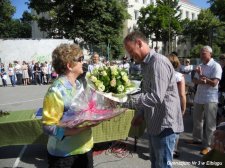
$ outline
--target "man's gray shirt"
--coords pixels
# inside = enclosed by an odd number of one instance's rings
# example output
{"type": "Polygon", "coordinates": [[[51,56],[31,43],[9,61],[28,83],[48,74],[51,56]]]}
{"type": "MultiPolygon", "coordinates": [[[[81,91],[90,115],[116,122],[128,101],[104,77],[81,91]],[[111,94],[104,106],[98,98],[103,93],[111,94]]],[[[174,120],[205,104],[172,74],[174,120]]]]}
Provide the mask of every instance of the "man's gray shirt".
{"type": "Polygon", "coordinates": [[[176,133],[183,132],[184,128],[183,127],[183,121],[180,102],[175,75],[175,71],[173,67],[168,58],[151,50],[151,51],[145,58],[141,65],[142,67],[143,80],[142,83],[142,92],[137,100],[134,105],[139,112],[143,113],[146,121],[148,133],[152,135],[157,135],[161,133],[165,128],[171,128],[176,133]]]}

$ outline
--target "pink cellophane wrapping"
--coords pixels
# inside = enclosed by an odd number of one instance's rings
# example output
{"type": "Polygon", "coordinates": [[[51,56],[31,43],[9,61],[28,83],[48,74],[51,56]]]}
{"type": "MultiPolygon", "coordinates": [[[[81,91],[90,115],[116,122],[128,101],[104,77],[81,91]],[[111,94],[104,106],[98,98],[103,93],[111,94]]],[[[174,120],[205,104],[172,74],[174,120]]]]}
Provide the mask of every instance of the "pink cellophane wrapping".
{"type": "Polygon", "coordinates": [[[112,100],[110,100],[107,98],[99,94],[95,91],[91,89],[88,88],[86,89],[79,90],[73,100],[69,110],[67,112],[68,114],[64,116],[62,120],[59,125],[63,127],[67,127],[71,128],[76,127],[80,127],[90,125],[106,120],[110,119],[126,111],[128,109],[115,106],[115,105],[112,100]]]}

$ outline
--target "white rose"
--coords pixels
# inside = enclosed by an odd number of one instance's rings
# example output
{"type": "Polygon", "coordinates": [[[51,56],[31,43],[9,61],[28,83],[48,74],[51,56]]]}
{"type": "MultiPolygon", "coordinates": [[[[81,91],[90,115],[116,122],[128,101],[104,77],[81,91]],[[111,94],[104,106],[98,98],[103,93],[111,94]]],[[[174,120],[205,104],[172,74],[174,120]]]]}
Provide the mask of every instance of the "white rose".
{"type": "Polygon", "coordinates": [[[97,88],[98,90],[103,92],[105,90],[105,86],[102,84],[100,84],[97,88]]]}
{"type": "Polygon", "coordinates": [[[129,80],[125,81],[125,85],[128,86],[132,85],[131,84],[130,80],[128,79],[129,80]]]}
{"type": "Polygon", "coordinates": [[[125,89],[123,85],[119,85],[117,88],[118,92],[120,92],[120,93],[124,91],[124,89],[125,89]]]}
{"type": "Polygon", "coordinates": [[[91,75],[90,80],[95,83],[97,80],[98,79],[94,76],[92,76],[91,75]]]}
{"type": "Polygon", "coordinates": [[[107,76],[107,75],[106,71],[102,71],[101,75],[102,73],[102,76],[107,76]]]}
{"type": "Polygon", "coordinates": [[[118,75],[118,73],[117,69],[112,69],[111,72],[112,75],[114,76],[118,75]]]}
{"type": "Polygon", "coordinates": [[[110,81],[110,85],[113,87],[117,86],[116,85],[116,79],[114,78],[110,81]]]}
{"type": "Polygon", "coordinates": [[[99,80],[96,80],[95,84],[97,87],[104,84],[103,83],[103,82],[99,80]]]}
{"type": "Polygon", "coordinates": [[[87,78],[90,78],[91,74],[92,73],[88,72],[86,74],[87,78]]]}
{"type": "Polygon", "coordinates": [[[123,71],[121,72],[121,76],[125,76],[126,75],[127,77],[127,73],[123,71]]]}
{"type": "Polygon", "coordinates": [[[128,80],[129,80],[127,75],[123,75],[122,78],[126,83],[128,80]]]}

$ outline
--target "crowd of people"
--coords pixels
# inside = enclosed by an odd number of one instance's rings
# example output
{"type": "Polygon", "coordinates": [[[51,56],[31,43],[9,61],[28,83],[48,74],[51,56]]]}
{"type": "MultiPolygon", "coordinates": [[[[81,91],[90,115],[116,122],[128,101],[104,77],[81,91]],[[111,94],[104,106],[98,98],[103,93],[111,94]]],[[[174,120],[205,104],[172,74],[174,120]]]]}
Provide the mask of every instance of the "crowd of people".
{"type": "Polygon", "coordinates": [[[13,63],[8,63],[10,64],[6,67],[3,62],[2,64],[1,62],[0,71],[0,75],[2,79],[2,83],[4,87],[8,86],[9,83],[7,82],[9,77],[11,86],[15,87],[17,85],[26,85],[24,86],[31,84],[38,85],[36,84],[43,85],[48,84],[52,81],[51,80],[56,78],[58,76],[57,75],[52,67],[52,65],[50,61],[49,63],[46,61],[42,63],[33,61],[32,61],[29,63],[23,60],[21,65],[20,61],[13,61],[13,63]]]}
{"type": "MultiPolygon", "coordinates": [[[[13,63],[9,63],[8,67],[3,63],[0,64],[0,75],[2,82],[3,87],[10,85],[14,87],[17,85],[45,85],[51,83],[52,83],[52,81],[58,77],[58,75],[54,69],[52,65],[52,62],[48,62],[46,61],[42,63],[33,61],[29,62],[23,61],[22,64],[18,61],[13,61],[13,63]]],[[[122,58],[122,60],[113,61],[109,62],[104,59],[101,61],[99,54],[96,52],[94,52],[90,60],[84,60],[84,56],[82,56],[83,62],[83,67],[84,73],[79,76],[78,79],[81,79],[84,83],[85,81],[85,75],[87,71],[91,72],[94,68],[102,66],[114,65],[117,64],[120,68],[124,68],[130,75],[131,78],[136,79],[140,79],[141,73],[140,65],[135,63],[133,60],[129,61],[127,57],[126,56],[122,58]]]]}
{"type": "MultiPolygon", "coordinates": [[[[145,120],[149,142],[151,167],[156,168],[168,168],[172,167],[172,163],[174,156],[179,156],[178,144],[179,134],[184,131],[183,119],[186,109],[186,86],[191,87],[196,87],[194,100],[193,113],[193,139],[186,142],[191,145],[202,145],[201,155],[207,155],[213,148],[223,153],[225,148],[225,130],[217,130],[218,121],[217,118],[218,111],[219,95],[224,93],[225,63],[225,54],[221,55],[219,59],[219,63],[213,59],[213,52],[211,46],[203,46],[199,52],[202,63],[194,68],[189,59],[185,59],[185,64],[181,65],[176,52],[171,53],[167,56],[161,55],[149,47],[147,38],[140,32],[135,31],[128,34],[124,40],[124,45],[126,50],[130,57],[130,62],[125,55],[118,66],[127,70],[131,78],[138,76],[142,79],[141,86],[141,91],[134,97],[130,97],[127,102],[122,104],[122,106],[135,109],[137,112],[132,121],[132,126],[137,126],[145,120]]],[[[92,72],[95,67],[113,65],[117,62],[100,61],[98,53],[93,54],[91,62],[84,62],[84,57],[81,49],[76,44],[62,44],[53,51],[52,58],[52,64],[46,62],[42,64],[33,62],[29,65],[24,61],[21,66],[17,60],[13,65],[9,63],[8,72],[4,69],[4,64],[1,65],[1,78],[5,80],[5,75],[16,76],[18,84],[22,84],[26,85],[30,83],[39,84],[47,84],[54,78],[53,73],[57,74],[58,77],[48,90],[45,96],[43,110],[43,126],[45,133],[49,135],[47,147],[48,151],[48,159],[49,167],[70,167],[93,168],[93,157],[92,153],[93,141],[91,130],[97,123],[83,127],[69,128],[62,127],[59,123],[67,116],[71,115],[68,109],[74,96],[79,96],[82,82],[85,86],[85,72],[92,72]]],[[[12,86],[16,86],[12,76],[12,86]]],[[[7,85],[4,80],[3,85],[7,85]]]]}

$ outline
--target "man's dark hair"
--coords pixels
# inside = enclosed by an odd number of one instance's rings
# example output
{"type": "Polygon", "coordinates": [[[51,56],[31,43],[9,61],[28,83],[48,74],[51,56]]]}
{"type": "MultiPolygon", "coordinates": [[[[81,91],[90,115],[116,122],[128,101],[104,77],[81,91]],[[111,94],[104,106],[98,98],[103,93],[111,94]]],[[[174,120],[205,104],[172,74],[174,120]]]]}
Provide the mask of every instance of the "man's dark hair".
{"type": "Polygon", "coordinates": [[[125,37],[124,42],[125,43],[129,41],[135,42],[134,41],[139,38],[145,42],[148,43],[148,39],[146,37],[142,32],[138,31],[134,31],[130,33],[125,37]]]}

